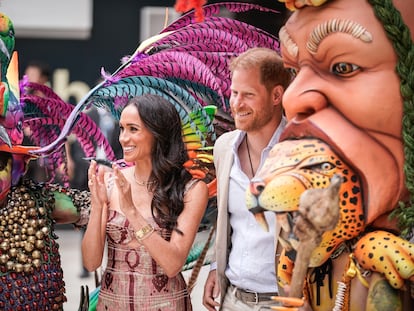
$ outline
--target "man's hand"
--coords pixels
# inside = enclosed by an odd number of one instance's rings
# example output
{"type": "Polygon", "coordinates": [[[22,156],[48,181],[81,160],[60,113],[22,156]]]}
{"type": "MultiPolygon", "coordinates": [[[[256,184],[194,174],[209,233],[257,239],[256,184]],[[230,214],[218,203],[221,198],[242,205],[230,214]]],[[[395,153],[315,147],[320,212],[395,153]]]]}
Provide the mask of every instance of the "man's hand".
{"type": "Polygon", "coordinates": [[[216,311],[216,307],[218,307],[221,305],[215,300],[219,295],[220,294],[219,283],[218,285],[216,270],[211,270],[207,278],[204,288],[203,301],[203,305],[210,311],[216,311]]]}

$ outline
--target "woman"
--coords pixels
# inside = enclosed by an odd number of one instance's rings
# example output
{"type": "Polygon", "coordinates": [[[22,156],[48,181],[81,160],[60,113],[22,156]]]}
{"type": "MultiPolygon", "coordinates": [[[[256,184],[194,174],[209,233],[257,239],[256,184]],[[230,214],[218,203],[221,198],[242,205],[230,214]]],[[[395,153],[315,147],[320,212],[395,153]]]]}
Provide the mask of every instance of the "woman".
{"type": "Polygon", "coordinates": [[[181,120],[176,110],[169,102],[158,96],[148,94],[131,99],[122,112],[120,119],[120,133],[119,140],[123,149],[124,161],[135,164],[121,170],[114,165],[111,173],[104,174],[104,169],[93,162],[88,170],[89,186],[91,193],[91,210],[90,219],[82,242],[83,264],[91,272],[101,266],[106,238],[108,246],[108,260],[102,280],[97,310],[161,310],[165,311],[192,310],[190,298],[185,281],[180,272],[190,250],[206,207],[208,199],[207,185],[201,181],[193,179],[191,174],[182,166],[188,159],[185,145],[182,138],[181,120]]]}

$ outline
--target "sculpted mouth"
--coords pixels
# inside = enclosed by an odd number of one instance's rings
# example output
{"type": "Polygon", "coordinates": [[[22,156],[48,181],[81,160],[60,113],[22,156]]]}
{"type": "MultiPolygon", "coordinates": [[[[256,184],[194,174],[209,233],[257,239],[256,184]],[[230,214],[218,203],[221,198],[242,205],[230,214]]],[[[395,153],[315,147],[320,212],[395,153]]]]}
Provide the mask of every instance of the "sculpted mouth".
{"type": "MultiPolygon", "coordinates": [[[[321,243],[323,233],[335,229],[340,218],[339,197],[339,190],[342,183],[342,178],[339,174],[335,174],[331,179],[331,181],[327,188],[308,189],[301,194],[300,199],[299,209],[294,211],[274,211],[277,223],[281,226],[281,231],[278,238],[279,242],[286,251],[286,255],[292,260],[295,260],[297,252],[304,247],[308,248],[307,242],[315,243],[314,248],[321,243]]],[[[264,215],[265,209],[259,205],[249,210],[254,214],[256,220],[262,227],[268,229],[268,225],[264,215]]]]}
{"type": "Polygon", "coordinates": [[[249,210],[249,211],[253,213],[254,216],[257,223],[261,226],[263,230],[267,232],[269,231],[269,227],[265,217],[264,212],[265,211],[261,206],[257,206],[253,208],[249,210]]]}
{"type": "Polygon", "coordinates": [[[335,249],[345,241],[357,236],[365,226],[365,222],[361,184],[358,174],[332,150],[330,146],[320,139],[289,139],[276,144],[270,152],[267,159],[250,184],[246,192],[246,205],[262,228],[267,229],[267,225],[263,213],[267,211],[275,213],[277,223],[281,228],[278,242],[295,257],[296,250],[299,255],[304,247],[314,247],[311,256],[310,266],[315,267],[326,261],[335,249]],[[345,205],[353,208],[343,209],[338,208],[345,205]],[[344,184],[342,188],[342,177],[344,184]]]}
{"type": "MultiPolygon", "coordinates": [[[[261,199],[266,187],[265,182],[260,179],[252,179],[249,187],[249,191],[246,198],[246,204],[249,210],[254,216],[256,221],[261,227],[261,228],[267,232],[269,231],[269,226],[266,220],[264,212],[267,211],[271,211],[275,213],[277,222],[281,227],[281,233],[278,238],[282,246],[294,257],[298,244],[298,238],[294,235],[293,230],[295,219],[297,216],[296,209],[291,206],[288,208],[283,208],[279,206],[276,209],[276,205],[272,207],[268,205],[269,201],[264,201],[261,199]]],[[[302,185],[307,185],[309,182],[304,181],[300,174],[290,174],[290,177],[295,177],[294,180],[300,180],[302,185]]]]}

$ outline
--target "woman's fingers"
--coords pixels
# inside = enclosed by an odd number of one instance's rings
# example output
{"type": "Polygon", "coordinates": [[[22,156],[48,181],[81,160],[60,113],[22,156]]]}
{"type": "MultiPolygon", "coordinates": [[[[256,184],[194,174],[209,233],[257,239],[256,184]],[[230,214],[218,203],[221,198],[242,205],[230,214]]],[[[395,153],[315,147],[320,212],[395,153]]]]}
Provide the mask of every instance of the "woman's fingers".
{"type": "Polygon", "coordinates": [[[92,160],[88,170],[88,185],[90,189],[95,185],[96,181],[96,162],[92,160]]]}
{"type": "Polygon", "coordinates": [[[120,171],[118,167],[115,166],[113,167],[115,176],[115,181],[117,185],[120,190],[123,190],[126,185],[127,185],[127,181],[125,177],[121,171],[120,171]]]}

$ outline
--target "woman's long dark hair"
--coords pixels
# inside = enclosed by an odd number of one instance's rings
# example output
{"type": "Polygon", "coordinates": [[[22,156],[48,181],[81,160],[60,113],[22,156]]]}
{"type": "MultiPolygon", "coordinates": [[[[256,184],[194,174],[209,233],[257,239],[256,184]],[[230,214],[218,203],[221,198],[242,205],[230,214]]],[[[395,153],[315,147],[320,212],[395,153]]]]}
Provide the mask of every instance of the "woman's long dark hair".
{"type": "Polygon", "coordinates": [[[165,99],[157,95],[146,94],[144,95],[135,97],[130,100],[127,106],[132,105],[136,107],[140,117],[145,126],[154,136],[154,144],[152,148],[152,172],[149,180],[155,182],[149,185],[150,190],[153,191],[154,195],[151,205],[151,211],[155,220],[160,227],[169,230],[175,230],[181,233],[177,228],[177,219],[183,210],[184,206],[185,185],[192,179],[191,174],[183,166],[188,159],[187,149],[183,141],[181,119],[175,107],[165,99]]]}

